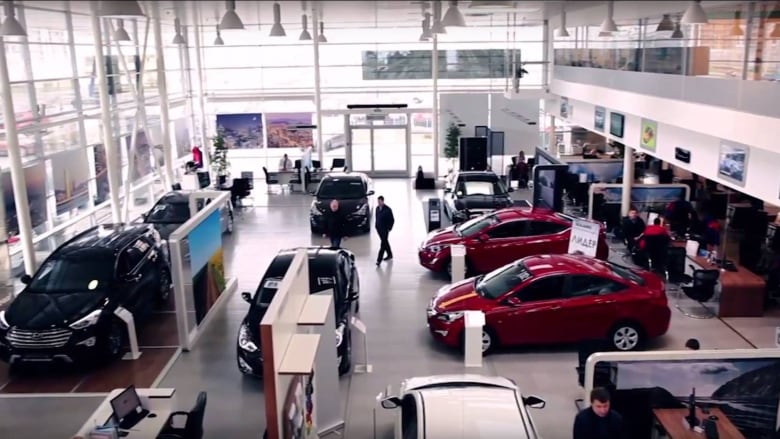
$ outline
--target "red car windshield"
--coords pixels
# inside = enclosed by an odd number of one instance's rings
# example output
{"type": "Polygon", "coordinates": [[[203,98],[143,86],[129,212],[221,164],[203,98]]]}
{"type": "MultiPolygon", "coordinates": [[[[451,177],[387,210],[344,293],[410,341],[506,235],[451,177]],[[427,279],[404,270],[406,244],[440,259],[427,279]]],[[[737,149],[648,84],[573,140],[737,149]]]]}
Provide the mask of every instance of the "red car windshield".
{"type": "Polygon", "coordinates": [[[477,217],[467,221],[455,227],[455,232],[460,236],[471,236],[480,233],[489,227],[499,223],[500,219],[494,214],[491,214],[483,216],[477,217]]]}
{"type": "Polygon", "coordinates": [[[521,262],[511,264],[498,269],[488,274],[481,278],[477,278],[475,291],[484,297],[491,299],[496,299],[513,289],[533,276],[526,266],[521,262]]]}
{"type": "Polygon", "coordinates": [[[645,281],[642,277],[635,273],[631,269],[609,262],[603,262],[615,275],[629,281],[641,286],[645,284],[645,281]]]}

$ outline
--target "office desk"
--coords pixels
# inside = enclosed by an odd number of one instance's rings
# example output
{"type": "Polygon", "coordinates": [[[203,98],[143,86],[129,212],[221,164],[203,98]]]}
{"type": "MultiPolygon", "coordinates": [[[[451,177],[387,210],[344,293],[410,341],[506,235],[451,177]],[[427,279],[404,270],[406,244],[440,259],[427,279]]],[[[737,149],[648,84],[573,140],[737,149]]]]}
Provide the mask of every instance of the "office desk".
{"type": "MultiPolygon", "coordinates": [[[[759,317],[764,315],[766,282],[764,278],[752,272],[743,266],[736,264],[737,271],[733,272],[725,270],[721,270],[719,279],[720,289],[718,317],[759,317]]],[[[709,263],[705,257],[694,256],[687,259],[702,269],[713,269],[717,267],[709,263]]],[[[686,243],[675,241],[672,245],[684,247],[686,243]]]]}
{"type": "MultiPolygon", "coordinates": [[[[688,408],[681,408],[679,409],[653,409],[653,413],[656,424],[661,426],[666,433],[666,436],[660,436],[654,427],[653,439],[667,437],[670,439],[702,439],[705,437],[703,433],[698,433],[688,428],[687,423],[684,418],[688,415],[688,408]]],[[[710,413],[706,415],[701,412],[701,409],[696,408],[697,417],[701,420],[705,419],[712,415],[719,417],[715,422],[717,426],[719,435],[719,439],[746,439],[743,435],[721,410],[716,408],[710,409],[710,413]]]]}
{"type": "MultiPolygon", "coordinates": [[[[170,415],[176,409],[175,398],[175,389],[164,389],[160,388],[146,389],[137,389],[143,407],[156,416],[145,418],[132,428],[128,430],[128,435],[123,437],[129,439],[148,439],[155,438],[161,431],[165,425],[170,415]]],[[[101,403],[100,405],[85,423],[74,437],[89,438],[90,433],[95,427],[104,425],[111,419],[113,412],[110,401],[126,389],[114,389],[101,403]]]]}

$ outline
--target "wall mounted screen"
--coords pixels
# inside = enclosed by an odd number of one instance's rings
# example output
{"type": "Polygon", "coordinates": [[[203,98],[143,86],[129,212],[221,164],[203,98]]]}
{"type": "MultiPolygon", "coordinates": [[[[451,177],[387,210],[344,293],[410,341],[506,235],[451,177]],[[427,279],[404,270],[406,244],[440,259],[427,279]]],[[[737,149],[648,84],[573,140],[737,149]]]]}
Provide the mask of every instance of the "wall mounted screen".
{"type": "MultiPolygon", "coordinates": [[[[432,79],[432,56],[430,50],[410,50],[404,51],[392,50],[390,51],[366,51],[362,53],[363,80],[391,80],[432,79]]],[[[507,77],[509,73],[504,50],[498,49],[473,49],[469,50],[439,50],[439,79],[501,78],[507,77]]]]}
{"type": "Polygon", "coordinates": [[[609,131],[611,135],[616,136],[614,137],[622,138],[624,134],[624,115],[614,112],[610,112],[610,127],[609,131]]]}
{"type": "Polygon", "coordinates": [[[600,106],[596,106],[594,112],[594,127],[597,131],[604,132],[605,127],[606,109],[600,106]]]}
{"type": "Polygon", "coordinates": [[[744,185],[746,181],[747,166],[749,151],[749,147],[746,145],[725,141],[721,141],[718,168],[718,176],[724,179],[740,185],[744,185]]]}
{"type": "Polygon", "coordinates": [[[264,148],[264,142],[262,113],[248,113],[246,114],[220,114],[216,116],[217,132],[222,135],[225,142],[226,147],[230,149],[243,149],[264,148]]]}

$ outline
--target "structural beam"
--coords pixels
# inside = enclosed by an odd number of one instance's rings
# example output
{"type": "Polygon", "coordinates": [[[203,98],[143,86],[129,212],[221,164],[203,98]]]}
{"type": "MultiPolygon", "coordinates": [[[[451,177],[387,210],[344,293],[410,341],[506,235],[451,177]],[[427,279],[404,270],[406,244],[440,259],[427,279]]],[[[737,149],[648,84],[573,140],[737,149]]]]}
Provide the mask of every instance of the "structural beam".
{"type": "Polygon", "coordinates": [[[320,30],[319,26],[320,18],[320,2],[313,2],[312,7],[313,34],[312,38],[314,70],[314,98],[316,119],[315,123],[317,127],[317,149],[318,159],[323,167],[324,165],[324,158],[322,113],[321,84],[319,50],[319,34],[320,30]]]}
{"type": "Polygon", "coordinates": [[[147,2],[151,7],[153,17],[154,33],[156,52],[157,79],[159,98],[162,140],[164,159],[164,184],[166,188],[170,188],[174,181],[172,161],[172,147],[170,137],[170,128],[169,105],[166,78],[166,72],[164,56],[164,48],[160,14],[160,4],[157,2],[147,2]]]}
{"type": "MultiPolygon", "coordinates": [[[[209,157],[210,145],[207,145],[208,139],[206,115],[205,92],[205,85],[204,70],[201,51],[201,39],[203,35],[202,28],[197,24],[193,26],[194,32],[196,55],[196,76],[198,84],[198,108],[200,123],[200,133],[201,143],[200,147],[203,152],[203,163],[205,167],[209,166],[209,157]]],[[[200,5],[196,1],[192,1],[191,6],[195,19],[195,23],[201,23],[199,9],[200,5]]]]}
{"type": "Polygon", "coordinates": [[[635,177],[634,168],[634,149],[626,144],[624,151],[624,166],[621,201],[621,216],[627,216],[631,206],[631,192],[635,177]]]}
{"type": "Polygon", "coordinates": [[[433,85],[432,83],[433,92],[432,96],[433,100],[432,110],[433,134],[433,156],[434,160],[433,165],[434,178],[439,178],[439,166],[440,148],[439,144],[440,140],[439,125],[440,125],[439,106],[438,79],[439,74],[438,70],[438,34],[433,32],[432,41],[433,39],[432,50],[432,71],[433,85]]]}

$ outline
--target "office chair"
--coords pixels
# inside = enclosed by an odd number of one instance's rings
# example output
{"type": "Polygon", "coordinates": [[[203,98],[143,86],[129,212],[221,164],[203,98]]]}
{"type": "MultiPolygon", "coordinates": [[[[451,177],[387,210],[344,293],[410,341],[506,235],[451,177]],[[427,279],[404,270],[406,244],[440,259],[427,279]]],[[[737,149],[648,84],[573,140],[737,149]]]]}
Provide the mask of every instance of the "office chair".
{"type": "Polygon", "coordinates": [[[252,171],[242,171],[240,175],[242,179],[247,179],[249,182],[249,189],[252,190],[254,189],[254,176],[252,171]]]}
{"type": "Polygon", "coordinates": [[[321,169],[321,162],[318,160],[312,160],[312,167],[314,171],[321,169]]]}
{"type": "Polygon", "coordinates": [[[332,164],[330,170],[332,171],[339,168],[345,168],[346,166],[346,162],[344,158],[335,158],[332,160],[332,164]]]}
{"type": "Polygon", "coordinates": [[[697,270],[690,266],[693,269],[692,284],[687,286],[683,286],[682,290],[685,296],[697,302],[697,306],[687,307],[681,306],[679,298],[676,306],[685,316],[700,319],[707,319],[715,317],[715,313],[703,304],[715,296],[715,290],[720,274],[719,270],[715,269],[705,269],[697,270]]]}
{"type": "Polygon", "coordinates": [[[182,187],[180,183],[176,183],[172,184],[172,190],[174,191],[178,191],[182,190],[182,187]]]}
{"type": "Polygon", "coordinates": [[[175,412],[170,415],[163,430],[157,437],[157,439],[202,439],[204,434],[203,427],[203,422],[207,400],[207,396],[206,392],[200,392],[197,397],[196,402],[192,409],[188,412],[180,411],[175,412]],[[174,424],[174,417],[183,416],[187,418],[183,427],[176,427],[174,424]]]}
{"type": "Polygon", "coordinates": [[[268,187],[269,194],[271,190],[271,186],[276,185],[280,185],[280,184],[279,180],[271,178],[266,167],[262,167],[265,176],[265,180],[268,187]]]}
{"type": "Polygon", "coordinates": [[[302,164],[302,160],[298,159],[294,161],[294,169],[298,170],[301,169],[302,164]]]}
{"type": "Polygon", "coordinates": [[[244,178],[237,178],[239,179],[234,179],[231,188],[231,200],[234,206],[243,206],[243,199],[247,198],[251,196],[251,192],[250,185],[251,180],[244,178]]]}

